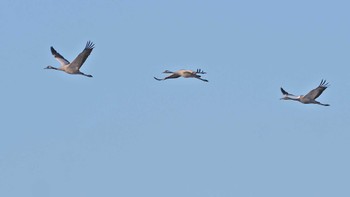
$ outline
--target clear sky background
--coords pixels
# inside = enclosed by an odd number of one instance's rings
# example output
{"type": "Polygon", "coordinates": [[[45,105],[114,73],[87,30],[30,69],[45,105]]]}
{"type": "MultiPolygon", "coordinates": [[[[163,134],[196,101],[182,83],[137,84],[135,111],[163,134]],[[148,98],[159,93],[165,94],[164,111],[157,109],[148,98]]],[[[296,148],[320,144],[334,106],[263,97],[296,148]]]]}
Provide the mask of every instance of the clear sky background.
{"type": "Polygon", "coordinates": [[[292,1],[266,0],[231,1],[185,0],[168,1],[152,0],[76,0],[35,0],[27,1],[1,0],[0,5],[1,60],[0,147],[0,196],[13,197],[85,197],[108,196],[137,197],[143,196],[158,197],[309,197],[350,196],[350,139],[349,70],[350,22],[349,1],[296,0],[292,1]],[[59,66],[49,50],[51,45],[68,60],[73,60],[83,49],[88,40],[95,42],[95,48],[81,69],[83,73],[92,74],[93,78],[42,69],[48,65],[59,66]],[[321,79],[329,80],[330,86],[317,100],[332,106],[306,105],[291,101],[281,101],[280,86],[294,94],[305,94],[320,83],[321,79]],[[206,70],[209,83],[194,79],[183,79],[156,81],[153,77],[164,77],[163,70],[198,69],[206,70]]]}

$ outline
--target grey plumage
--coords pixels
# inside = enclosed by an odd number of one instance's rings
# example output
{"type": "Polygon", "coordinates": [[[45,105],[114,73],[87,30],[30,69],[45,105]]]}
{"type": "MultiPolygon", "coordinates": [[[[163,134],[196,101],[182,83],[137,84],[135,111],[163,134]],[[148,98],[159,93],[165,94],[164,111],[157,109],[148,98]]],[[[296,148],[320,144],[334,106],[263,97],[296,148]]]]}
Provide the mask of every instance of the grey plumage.
{"type": "Polygon", "coordinates": [[[52,66],[48,66],[44,69],[49,69],[60,70],[65,72],[69,74],[80,74],[88,77],[92,77],[92,75],[88,75],[80,71],[81,66],[82,66],[88,57],[91,53],[94,48],[94,44],[90,41],[88,41],[83,51],[74,59],[72,63],[71,63],[67,60],[51,46],[50,48],[51,50],[52,55],[54,56],[56,60],[60,62],[61,66],[57,68],[56,68],[52,66]]]}
{"type": "Polygon", "coordinates": [[[315,99],[319,97],[327,87],[329,87],[328,83],[326,83],[326,80],[321,80],[321,82],[318,87],[310,91],[308,94],[304,95],[296,96],[292,94],[290,94],[281,87],[282,88],[280,88],[283,95],[282,100],[293,100],[298,101],[304,104],[317,104],[325,106],[331,106],[328,104],[324,104],[317,101],[315,99]]]}
{"type": "Polygon", "coordinates": [[[198,74],[205,74],[207,73],[203,71],[200,69],[195,70],[197,71],[187,70],[182,69],[175,72],[169,71],[170,70],[165,70],[163,73],[171,74],[166,77],[162,79],[154,77],[154,79],[158,80],[159,81],[170,79],[179,78],[179,77],[190,78],[195,78],[205,82],[209,82],[207,81],[209,80],[201,78],[201,75],[198,74]]]}

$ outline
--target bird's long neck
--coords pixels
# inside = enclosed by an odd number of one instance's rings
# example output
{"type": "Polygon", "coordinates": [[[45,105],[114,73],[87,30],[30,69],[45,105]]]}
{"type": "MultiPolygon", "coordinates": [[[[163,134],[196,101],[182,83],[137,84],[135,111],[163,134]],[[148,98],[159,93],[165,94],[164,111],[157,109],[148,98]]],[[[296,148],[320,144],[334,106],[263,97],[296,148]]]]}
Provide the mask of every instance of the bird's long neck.
{"type": "Polygon", "coordinates": [[[298,98],[290,98],[290,100],[300,101],[300,97],[296,97],[298,98]]]}
{"type": "Polygon", "coordinates": [[[49,69],[60,70],[57,68],[52,66],[48,66],[47,69],[49,69]]]}
{"type": "Polygon", "coordinates": [[[296,96],[292,97],[290,96],[286,96],[285,99],[288,100],[300,101],[300,100],[302,96],[296,96]]]}

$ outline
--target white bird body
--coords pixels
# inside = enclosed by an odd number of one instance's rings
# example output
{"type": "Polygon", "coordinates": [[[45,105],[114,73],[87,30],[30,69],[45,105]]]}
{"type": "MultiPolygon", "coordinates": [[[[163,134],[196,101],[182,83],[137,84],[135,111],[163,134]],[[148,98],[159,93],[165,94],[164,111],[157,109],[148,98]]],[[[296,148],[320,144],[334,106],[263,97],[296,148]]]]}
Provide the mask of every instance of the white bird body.
{"type": "Polygon", "coordinates": [[[80,71],[80,69],[83,64],[86,60],[92,51],[94,47],[94,45],[92,42],[88,41],[84,49],[71,63],[67,60],[52,47],[50,48],[51,50],[52,55],[54,55],[55,59],[60,62],[61,66],[57,68],[56,68],[52,66],[48,66],[44,69],[51,69],[63,71],[69,74],[78,74],[83,75],[88,77],[92,77],[92,75],[87,75],[80,71]]]}
{"type": "Polygon", "coordinates": [[[282,88],[280,88],[283,95],[282,100],[291,100],[298,101],[304,104],[317,104],[325,106],[331,106],[328,104],[324,104],[317,101],[315,99],[319,97],[322,93],[328,86],[328,83],[326,83],[326,80],[322,80],[319,86],[316,88],[310,91],[308,94],[304,95],[296,96],[292,94],[290,94],[281,87],[282,88]]]}
{"type": "Polygon", "coordinates": [[[166,77],[162,79],[161,79],[154,77],[155,79],[159,81],[164,80],[176,78],[182,77],[187,78],[195,78],[201,80],[205,82],[208,82],[208,80],[204,79],[202,79],[200,75],[197,74],[205,74],[207,73],[203,71],[200,69],[195,70],[197,71],[189,70],[182,69],[175,72],[169,71],[170,70],[165,70],[163,73],[171,74],[166,77]]]}

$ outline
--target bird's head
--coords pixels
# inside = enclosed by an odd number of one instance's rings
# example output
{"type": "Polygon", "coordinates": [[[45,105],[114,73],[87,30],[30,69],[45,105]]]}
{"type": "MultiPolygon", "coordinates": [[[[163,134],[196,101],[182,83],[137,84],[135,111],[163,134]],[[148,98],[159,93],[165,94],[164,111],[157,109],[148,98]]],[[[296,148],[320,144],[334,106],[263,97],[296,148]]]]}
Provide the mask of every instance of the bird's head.
{"type": "Polygon", "coordinates": [[[162,73],[169,73],[167,74],[174,73],[172,71],[166,70],[162,73]]]}
{"type": "Polygon", "coordinates": [[[283,97],[279,99],[282,100],[288,100],[290,98],[286,95],[283,95],[283,97]]]}
{"type": "Polygon", "coordinates": [[[57,70],[58,69],[54,67],[49,65],[50,66],[48,66],[43,69],[53,69],[57,70]]]}

